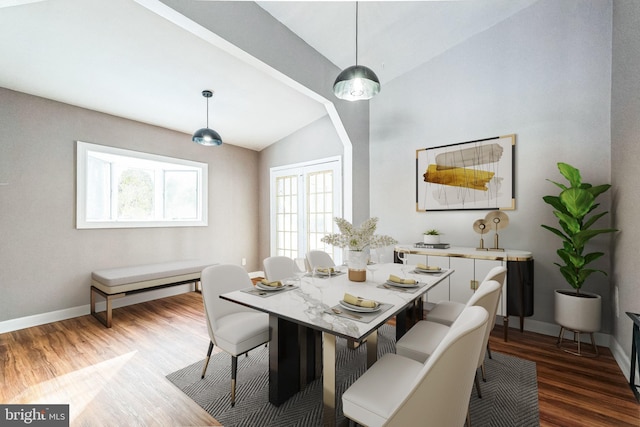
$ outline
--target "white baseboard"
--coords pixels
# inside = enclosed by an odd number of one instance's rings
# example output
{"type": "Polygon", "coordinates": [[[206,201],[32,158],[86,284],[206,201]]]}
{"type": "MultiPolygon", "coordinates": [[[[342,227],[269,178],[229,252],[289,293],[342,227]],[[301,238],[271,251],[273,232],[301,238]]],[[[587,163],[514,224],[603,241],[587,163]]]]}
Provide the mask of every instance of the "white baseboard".
{"type": "MultiPolygon", "coordinates": [[[[626,353],[622,347],[613,336],[611,339],[611,344],[609,347],[621,370],[627,381],[630,381],[630,376],[631,362],[630,355],[626,353]]],[[[636,368],[634,384],[640,384],[640,375],[636,368]]]]}
{"type": "MultiPolygon", "coordinates": [[[[0,322],[0,333],[4,333],[55,322],[90,314],[90,304],[86,304],[81,306],[23,317],[0,322]]],[[[139,293],[120,298],[113,301],[113,308],[117,308],[166,297],[188,292],[193,291],[193,284],[185,284],[152,291],[139,293]]],[[[96,305],[96,311],[104,311],[106,306],[105,302],[98,302],[96,305]]],[[[113,322],[117,322],[117,315],[114,314],[113,322]]]]}

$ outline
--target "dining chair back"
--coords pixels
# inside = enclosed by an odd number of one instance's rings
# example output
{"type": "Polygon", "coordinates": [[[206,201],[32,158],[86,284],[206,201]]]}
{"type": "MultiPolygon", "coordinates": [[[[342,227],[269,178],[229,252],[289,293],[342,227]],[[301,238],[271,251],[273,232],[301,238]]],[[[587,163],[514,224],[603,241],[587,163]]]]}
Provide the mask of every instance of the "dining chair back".
{"type": "Polygon", "coordinates": [[[492,329],[494,325],[498,306],[502,290],[502,285],[497,281],[493,280],[489,280],[482,283],[478,289],[470,299],[467,306],[479,306],[484,308],[489,314],[489,323],[486,329],[483,340],[484,346],[479,356],[478,367],[482,366],[484,359],[486,346],[492,329]]]}
{"type": "Polygon", "coordinates": [[[476,367],[477,358],[481,348],[488,317],[487,311],[481,307],[467,307],[428,360],[422,363],[391,353],[386,354],[371,367],[342,394],[343,410],[346,417],[360,424],[370,426],[401,426],[416,425],[416,420],[428,420],[428,425],[439,426],[462,426],[466,418],[476,367]]]}
{"type": "Polygon", "coordinates": [[[272,256],[264,259],[263,264],[267,281],[276,281],[294,277],[294,273],[295,265],[293,259],[285,256],[272,256]]]}
{"type": "MultiPolygon", "coordinates": [[[[471,304],[484,307],[489,312],[489,321],[485,333],[483,341],[483,345],[479,356],[477,368],[481,370],[482,379],[486,382],[486,374],[484,361],[487,353],[490,354],[489,339],[491,332],[495,325],[495,321],[502,291],[502,285],[497,280],[489,280],[482,283],[470,300],[471,304]],[[482,294],[476,296],[480,291],[482,287],[482,294]]],[[[478,396],[482,398],[482,391],[476,372],[475,383],[478,396]]]]}
{"type": "Polygon", "coordinates": [[[496,266],[491,269],[487,274],[483,280],[484,281],[493,280],[498,282],[502,287],[506,278],[507,268],[503,266],[496,266]]]}
{"type": "Polygon", "coordinates": [[[306,257],[299,257],[294,259],[294,270],[302,273],[310,272],[310,268],[307,261],[306,257]]]}
{"type": "MultiPolygon", "coordinates": [[[[461,317],[459,315],[450,327],[430,320],[422,320],[418,322],[402,337],[396,342],[396,354],[421,362],[428,360],[439,346],[441,342],[448,333],[448,329],[455,326],[461,317]]],[[[468,308],[476,306],[484,308],[489,316],[488,324],[483,335],[483,347],[478,356],[476,369],[481,368],[482,378],[486,380],[484,361],[488,348],[488,342],[492,328],[495,323],[495,319],[502,288],[499,282],[490,280],[482,283],[464,307],[462,312],[468,308]]],[[[476,388],[480,398],[482,395],[480,384],[476,374],[475,380],[476,388]]]]}
{"type": "Polygon", "coordinates": [[[309,266],[310,270],[313,271],[317,267],[334,267],[335,263],[329,254],[326,252],[318,250],[312,250],[307,252],[306,256],[309,266]]]}
{"type": "Polygon", "coordinates": [[[235,406],[237,366],[237,356],[246,353],[252,349],[268,342],[270,338],[269,321],[269,315],[220,298],[221,294],[233,291],[252,287],[252,283],[247,272],[242,267],[235,265],[216,265],[203,269],[201,277],[202,293],[210,341],[201,377],[204,378],[214,345],[231,355],[232,359],[231,372],[231,405],[235,406]]]}
{"type": "MultiPolygon", "coordinates": [[[[469,299],[467,303],[463,303],[455,301],[442,301],[437,303],[427,314],[427,320],[441,323],[448,326],[452,324],[465,307],[469,305],[469,299]]],[[[497,281],[501,287],[504,285],[507,270],[506,267],[500,266],[496,266],[489,271],[476,290],[475,295],[478,291],[484,282],[491,280],[497,281]]],[[[492,322],[490,328],[492,330],[496,322],[492,322]]]]}

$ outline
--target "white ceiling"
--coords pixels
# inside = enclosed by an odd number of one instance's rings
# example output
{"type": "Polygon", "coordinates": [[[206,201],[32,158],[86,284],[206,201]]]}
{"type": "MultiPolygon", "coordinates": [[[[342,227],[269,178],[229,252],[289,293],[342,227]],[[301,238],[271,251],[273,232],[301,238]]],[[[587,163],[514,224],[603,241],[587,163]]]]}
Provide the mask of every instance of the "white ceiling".
{"type": "MultiPolygon", "coordinates": [[[[219,132],[226,143],[259,150],[296,131],[326,114],[324,105],[277,75],[210,32],[172,12],[160,16],[166,7],[157,0],[0,0],[0,86],[46,98],[190,134],[206,125],[206,101],[201,95],[202,89],[212,89],[209,126],[219,132]]],[[[396,78],[473,35],[488,28],[538,0],[476,0],[468,1],[361,2],[359,8],[359,62],[375,70],[382,84],[396,78]]],[[[261,2],[257,3],[341,69],[355,63],[355,2],[328,1],[324,2],[261,2]]]]}
{"type": "MultiPolygon", "coordinates": [[[[361,1],[358,5],[358,63],[369,67],[377,74],[384,90],[384,84],[413,69],[476,34],[489,28],[539,0],[448,0],[392,1],[361,1]]],[[[341,69],[355,64],[356,34],[356,2],[350,1],[256,1],[260,6],[302,38],[307,43],[341,69]]]]}

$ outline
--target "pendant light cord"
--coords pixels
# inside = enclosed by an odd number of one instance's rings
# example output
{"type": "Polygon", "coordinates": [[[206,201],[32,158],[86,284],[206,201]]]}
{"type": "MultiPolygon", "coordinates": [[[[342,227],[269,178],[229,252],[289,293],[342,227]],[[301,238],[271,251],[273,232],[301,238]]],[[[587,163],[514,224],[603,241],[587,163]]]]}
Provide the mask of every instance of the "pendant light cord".
{"type": "Polygon", "coordinates": [[[355,64],[357,67],[358,63],[358,1],[356,1],[356,32],[355,36],[356,46],[356,57],[355,64]]]}
{"type": "Polygon", "coordinates": [[[206,120],[207,126],[205,127],[209,128],[208,122],[209,114],[209,99],[207,96],[206,100],[207,104],[206,103],[207,107],[207,115],[206,120]]]}

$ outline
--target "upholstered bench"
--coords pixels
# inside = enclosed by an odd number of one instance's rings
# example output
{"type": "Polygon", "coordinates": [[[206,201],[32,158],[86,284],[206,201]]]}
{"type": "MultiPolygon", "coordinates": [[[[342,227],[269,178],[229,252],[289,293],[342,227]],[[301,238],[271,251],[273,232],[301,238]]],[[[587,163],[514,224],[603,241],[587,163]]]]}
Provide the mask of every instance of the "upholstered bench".
{"type": "Polygon", "coordinates": [[[184,260],[178,261],[107,269],[92,272],[90,300],[91,308],[91,314],[108,328],[112,327],[112,300],[131,294],[164,288],[171,286],[189,283],[194,283],[194,290],[197,290],[203,268],[216,264],[202,260],[184,260]],[[96,311],[96,295],[102,296],[106,302],[106,309],[103,316],[96,311]]]}

